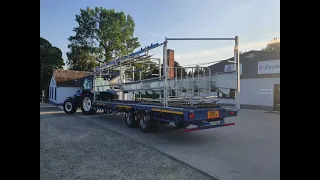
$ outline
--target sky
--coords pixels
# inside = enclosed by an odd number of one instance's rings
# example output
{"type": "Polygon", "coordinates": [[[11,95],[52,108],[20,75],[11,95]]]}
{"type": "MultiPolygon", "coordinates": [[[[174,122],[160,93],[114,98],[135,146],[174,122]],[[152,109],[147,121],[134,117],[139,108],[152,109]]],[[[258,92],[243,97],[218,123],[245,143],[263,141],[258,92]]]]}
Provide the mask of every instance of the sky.
{"type": "MultiPolygon", "coordinates": [[[[40,0],[40,36],[46,39],[53,45],[61,49],[65,61],[67,59],[66,54],[68,51],[68,37],[74,35],[73,28],[77,26],[75,19],[75,15],[80,13],[80,9],[84,9],[87,7],[103,7],[107,9],[114,9],[131,15],[136,23],[135,36],[137,36],[142,47],[156,43],[162,43],[166,37],[170,38],[199,37],[226,38],[239,36],[239,47],[240,51],[260,50],[266,46],[266,44],[276,37],[280,38],[280,0],[183,0],[77,0],[40,0]]],[[[168,41],[168,48],[173,49],[175,53],[175,60],[182,65],[195,65],[201,63],[217,61],[233,57],[233,53],[234,41],[168,41]]],[[[162,58],[162,49],[160,47],[150,52],[157,58],[162,58]]]]}

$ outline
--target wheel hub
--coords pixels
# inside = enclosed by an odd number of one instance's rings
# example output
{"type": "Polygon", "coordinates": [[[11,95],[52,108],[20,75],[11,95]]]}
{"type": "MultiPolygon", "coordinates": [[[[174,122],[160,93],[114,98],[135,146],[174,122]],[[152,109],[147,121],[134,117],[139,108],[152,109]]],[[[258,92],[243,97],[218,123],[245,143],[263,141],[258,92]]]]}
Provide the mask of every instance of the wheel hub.
{"type": "Polygon", "coordinates": [[[142,128],[146,128],[147,124],[149,120],[149,116],[145,115],[143,115],[140,119],[140,124],[142,128]]]}
{"type": "Polygon", "coordinates": [[[72,104],[70,102],[66,102],[65,104],[65,108],[67,111],[71,111],[72,109],[72,104]]]}
{"type": "Polygon", "coordinates": [[[89,97],[85,97],[83,100],[83,109],[86,111],[90,111],[91,107],[91,101],[89,97]]]}
{"type": "Polygon", "coordinates": [[[126,112],[125,115],[126,120],[128,124],[131,124],[132,123],[132,119],[130,113],[128,112],[126,112]]]}

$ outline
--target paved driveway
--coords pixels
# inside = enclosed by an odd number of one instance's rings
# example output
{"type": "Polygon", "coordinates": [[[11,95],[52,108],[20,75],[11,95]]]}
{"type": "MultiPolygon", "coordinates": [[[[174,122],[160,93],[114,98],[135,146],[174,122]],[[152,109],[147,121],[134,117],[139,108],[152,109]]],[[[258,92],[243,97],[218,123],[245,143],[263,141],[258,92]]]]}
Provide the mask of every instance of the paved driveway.
{"type": "Polygon", "coordinates": [[[219,128],[185,133],[179,132],[171,125],[160,128],[159,132],[152,134],[145,134],[136,129],[131,129],[126,127],[122,117],[102,114],[98,114],[93,116],[85,116],[80,113],[71,116],[78,116],[84,118],[89,122],[95,123],[99,126],[111,129],[124,135],[155,148],[180,160],[195,167],[200,169],[209,174],[220,179],[233,180],[231,179],[242,180],[280,180],[280,115],[258,110],[241,110],[239,116],[235,118],[236,126],[219,128]]]}
{"type": "Polygon", "coordinates": [[[40,180],[68,180],[75,179],[79,180],[83,179],[90,180],[124,179],[131,180],[136,179],[147,180],[160,179],[167,180],[186,179],[205,180],[213,178],[187,165],[164,154],[147,145],[140,143],[129,137],[113,131],[108,128],[106,124],[102,126],[95,118],[100,118],[92,116],[92,120],[82,118],[76,115],[67,115],[57,107],[40,107],[40,180]]]}

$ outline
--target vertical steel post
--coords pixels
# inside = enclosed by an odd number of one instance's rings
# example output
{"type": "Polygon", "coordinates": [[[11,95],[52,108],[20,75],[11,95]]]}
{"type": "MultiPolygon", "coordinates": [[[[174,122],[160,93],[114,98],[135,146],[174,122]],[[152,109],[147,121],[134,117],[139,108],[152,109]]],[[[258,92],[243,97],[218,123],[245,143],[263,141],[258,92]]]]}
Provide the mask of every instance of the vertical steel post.
{"type": "MultiPolygon", "coordinates": [[[[99,75],[101,79],[101,75],[102,71],[100,69],[99,74],[99,75]]],[[[101,62],[99,60],[99,67],[101,67],[101,62]]]]}
{"type": "Polygon", "coordinates": [[[120,82],[122,83],[123,82],[122,79],[122,72],[121,65],[121,61],[119,61],[120,67],[119,69],[120,73],[120,82]]]}
{"type": "Polygon", "coordinates": [[[165,40],[163,48],[163,75],[165,76],[164,79],[164,107],[167,107],[168,105],[167,84],[168,75],[167,62],[167,37],[165,37],[165,40]]]}
{"type": "Polygon", "coordinates": [[[183,81],[183,69],[181,66],[180,71],[180,92],[182,95],[182,89],[183,91],[182,87],[183,82],[182,84],[183,81]]]}
{"type": "Polygon", "coordinates": [[[161,77],[161,61],[160,57],[158,61],[159,67],[159,77],[161,77]]]}
{"type": "MultiPolygon", "coordinates": [[[[159,57],[158,61],[159,71],[159,78],[161,78],[161,60],[159,57]]],[[[159,99],[161,100],[161,88],[160,89],[159,95],[159,99]]],[[[160,86],[161,87],[160,84],[161,83],[159,80],[159,88],[160,86]]]]}
{"type": "Polygon", "coordinates": [[[174,74],[175,72],[174,76],[175,74],[175,87],[174,85],[175,89],[175,93],[174,95],[176,98],[177,94],[177,90],[178,78],[177,76],[178,72],[177,74],[178,70],[177,67],[173,67],[175,71],[174,74]]]}
{"type": "MultiPolygon", "coordinates": [[[[142,80],[142,71],[141,70],[139,70],[139,79],[141,81],[142,80]]],[[[139,91],[139,97],[141,101],[141,92],[139,91]]],[[[140,83],[141,83],[141,82],[140,83]]]]}
{"type": "MultiPolygon", "coordinates": [[[[135,79],[135,66],[132,66],[132,81],[136,80],[135,79]]],[[[132,92],[133,96],[133,100],[135,100],[135,92],[132,92]]]]}
{"type": "MultiPolygon", "coordinates": [[[[93,101],[94,103],[96,98],[95,95],[95,78],[96,72],[96,68],[94,68],[93,81],[92,79],[93,93],[93,101]]],[[[100,69],[99,69],[100,71],[102,70],[100,69]]]]}
{"type": "Polygon", "coordinates": [[[237,110],[240,110],[240,66],[239,49],[239,41],[238,36],[235,36],[235,40],[234,55],[234,60],[236,64],[237,80],[237,88],[235,94],[236,106],[237,110]]]}

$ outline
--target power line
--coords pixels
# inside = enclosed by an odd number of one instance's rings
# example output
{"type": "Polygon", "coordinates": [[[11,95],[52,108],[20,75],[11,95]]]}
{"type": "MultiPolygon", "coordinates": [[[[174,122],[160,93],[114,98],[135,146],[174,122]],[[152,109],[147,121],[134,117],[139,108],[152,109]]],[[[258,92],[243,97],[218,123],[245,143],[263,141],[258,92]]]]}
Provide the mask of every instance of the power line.
{"type": "Polygon", "coordinates": [[[205,65],[207,64],[218,63],[226,60],[217,60],[215,61],[206,62],[202,63],[192,64],[184,65],[187,66],[200,65],[205,65]]]}

